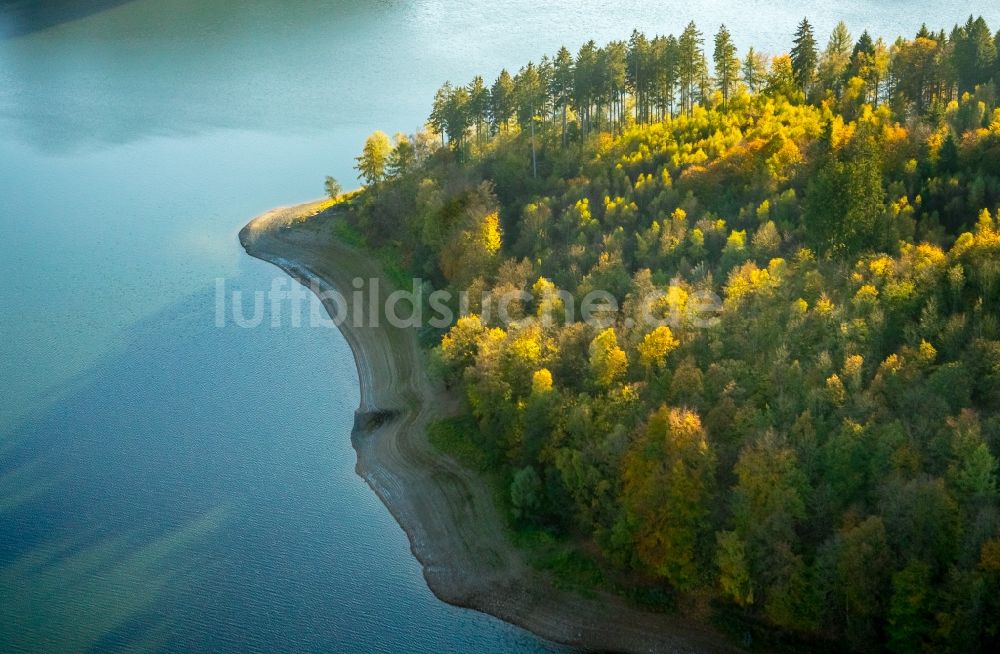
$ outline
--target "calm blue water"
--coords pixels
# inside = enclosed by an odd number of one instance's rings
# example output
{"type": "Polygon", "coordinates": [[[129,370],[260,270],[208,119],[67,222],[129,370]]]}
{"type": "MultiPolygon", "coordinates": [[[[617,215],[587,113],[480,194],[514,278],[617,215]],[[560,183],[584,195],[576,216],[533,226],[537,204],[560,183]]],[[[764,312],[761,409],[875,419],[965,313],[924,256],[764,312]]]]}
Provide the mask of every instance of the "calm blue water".
{"type": "Polygon", "coordinates": [[[110,648],[237,651],[540,651],[545,647],[515,627],[438,602],[427,589],[401,529],[357,476],[348,434],[359,391],[350,352],[338,333],[320,329],[214,327],[215,279],[248,294],[269,288],[277,270],[243,255],[234,236],[247,219],[272,206],[318,196],[325,173],[352,182],[351,160],[372,129],[412,131],[421,123],[435,88],[445,79],[464,81],[586,39],[626,38],[634,25],[652,32],[677,31],[692,17],[709,33],[719,21],[729,24],[739,42],[779,52],[803,13],[825,34],[841,16],[857,34],[866,26],[886,35],[915,32],[921,22],[947,27],[975,9],[1000,28],[1000,9],[971,2],[717,2],[450,2],[364,2],[153,0],[0,2],[0,595],[0,651],[104,651],[110,648]]]}

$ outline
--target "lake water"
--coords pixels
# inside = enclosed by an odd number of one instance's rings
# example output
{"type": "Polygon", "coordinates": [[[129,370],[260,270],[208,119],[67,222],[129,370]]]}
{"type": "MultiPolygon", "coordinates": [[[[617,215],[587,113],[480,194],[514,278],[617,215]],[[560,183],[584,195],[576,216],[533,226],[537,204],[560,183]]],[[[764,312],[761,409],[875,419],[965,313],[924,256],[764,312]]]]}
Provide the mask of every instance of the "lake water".
{"type": "Polygon", "coordinates": [[[1000,28],[1000,7],[973,2],[620,2],[346,2],[302,0],[109,0],[0,2],[0,423],[0,651],[212,650],[217,651],[543,651],[549,648],[522,631],[477,613],[443,605],[428,591],[401,529],[355,473],[349,434],[359,391],[349,348],[337,332],[323,329],[215,327],[215,280],[248,294],[267,289],[280,272],[241,253],[235,234],[246,220],[268,208],[319,196],[326,173],[352,184],[352,159],[370,130],[413,131],[421,124],[437,85],[518,66],[565,43],[573,50],[585,39],[626,38],[634,26],[649,32],[677,32],[693,17],[710,37],[719,22],[727,22],[740,46],[754,44],[772,53],[786,50],[796,23],[807,13],[823,39],[837,20],[887,36],[915,32],[921,22],[945,28],[976,10],[1000,28]]]}

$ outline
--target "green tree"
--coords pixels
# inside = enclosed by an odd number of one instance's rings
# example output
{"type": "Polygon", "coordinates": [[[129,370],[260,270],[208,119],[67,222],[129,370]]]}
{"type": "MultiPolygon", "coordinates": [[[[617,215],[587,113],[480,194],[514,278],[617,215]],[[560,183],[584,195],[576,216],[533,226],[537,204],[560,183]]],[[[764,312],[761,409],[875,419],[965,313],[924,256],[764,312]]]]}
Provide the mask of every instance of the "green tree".
{"type": "Polygon", "coordinates": [[[624,121],[624,105],[626,89],[627,51],[626,43],[619,41],[612,41],[601,51],[602,79],[606,86],[602,93],[607,100],[608,118],[613,127],[621,128],[624,121]]]}
{"type": "Polygon", "coordinates": [[[341,185],[333,176],[326,176],[324,187],[327,195],[330,199],[335,200],[340,196],[343,190],[341,185]]]}
{"type": "Polygon", "coordinates": [[[792,68],[796,82],[801,90],[808,96],[811,90],[818,60],[817,47],[812,26],[807,19],[803,18],[797,29],[794,40],[794,45],[790,52],[792,68]]]}
{"type": "Polygon", "coordinates": [[[575,107],[581,115],[583,132],[587,133],[591,127],[591,109],[597,98],[599,84],[598,61],[598,49],[595,41],[591,40],[582,45],[577,55],[573,81],[575,107]]]}
{"type": "Polygon", "coordinates": [[[515,96],[517,121],[522,130],[527,127],[530,131],[531,135],[532,176],[537,178],[537,153],[535,133],[535,124],[544,110],[547,99],[547,91],[538,68],[529,62],[518,74],[514,80],[514,92],[515,96]]]}
{"type": "Polygon", "coordinates": [[[444,120],[444,127],[453,149],[461,151],[465,143],[465,135],[471,123],[470,97],[466,87],[457,87],[452,90],[445,103],[443,116],[444,120]]]}
{"type": "Polygon", "coordinates": [[[713,488],[715,459],[698,415],[690,411],[662,406],[651,414],[644,428],[623,463],[623,502],[635,525],[635,542],[638,556],[650,569],[676,587],[689,588],[697,584],[700,576],[697,565],[699,546],[710,531],[707,520],[713,488]]]}
{"type": "Polygon", "coordinates": [[[553,63],[553,72],[551,80],[550,91],[554,106],[561,111],[561,142],[565,148],[567,141],[567,123],[568,111],[573,99],[574,89],[574,68],[572,56],[566,47],[561,47],[553,63]]]}
{"type": "Polygon", "coordinates": [[[637,30],[634,30],[628,43],[626,75],[626,83],[634,98],[634,115],[637,123],[647,122],[649,118],[650,102],[654,79],[653,56],[653,47],[645,35],[637,30]]]}
{"type": "Polygon", "coordinates": [[[857,76],[861,74],[861,66],[864,64],[862,57],[871,57],[875,51],[875,43],[867,30],[864,30],[852,50],[851,57],[851,74],[857,76]]]}
{"type": "Polygon", "coordinates": [[[975,91],[976,86],[986,83],[992,76],[997,58],[997,46],[986,22],[981,16],[975,19],[970,16],[965,26],[959,30],[954,45],[954,59],[958,80],[959,93],[975,91]]]}
{"type": "Polygon", "coordinates": [[[660,118],[673,115],[676,89],[678,78],[678,43],[676,37],[670,35],[666,37],[659,36],[654,38],[651,44],[653,63],[653,78],[651,90],[651,100],[657,109],[660,118]]]}
{"type": "Polygon", "coordinates": [[[682,109],[689,114],[699,99],[700,82],[707,73],[707,68],[703,48],[703,37],[692,20],[685,28],[678,40],[678,79],[682,109]]]}
{"type": "Polygon", "coordinates": [[[416,164],[416,150],[411,140],[404,134],[398,133],[393,137],[394,145],[388,159],[387,168],[389,177],[397,177],[406,173],[416,164]]]}
{"type": "Polygon", "coordinates": [[[510,488],[510,497],[512,510],[516,519],[526,521],[533,521],[537,519],[542,506],[543,491],[542,482],[536,470],[531,466],[526,466],[514,474],[510,488]]]}
{"type": "Polygon", "coordinates": [[[736,49],[730,34],[725,25],[721,25],[719,30],[715,37],[714,44],[713,58],[715,67],[715,77],[717,86],[722,95],[724,109],[728,107],[730,95],[739,77],[740,63],[736,56],[736,49]]]}
{"type": "Polygon", "coordinates": [[[912,41],[899,41],[894,47],[894,54],[892,58],[892,69],[895,80],[895,89],[898,102],[903,105],[910,102],[914,104],[917,112],[922,113],[932,104],[940,59],[941,44],[934,38],[918,37],[912,41]]]}
{"type": "Polygon", "coordinates": [[[870,649],[878,644],[878,632],[889,594],[893,561],[883,521],[879,516],[870,516],[858,524],[847,526],[837,534],[832,551],[835,585],[830,604],[831,617],[845,630],[853,648],[860,650],[870,649]]]}
{"type": "Polygon", "coordinates": [[[731,494],[731,505],[734,530],[745,543],[751,576],[751,587],[762,589],[766,612],[772,621],[781,626],[799,628],[803,626],[811,602],[809,596],[810,591],[805,582],[805,566],[800,554],[796,526],[806,515],[808,483],[794,451],[772,432],[767,432],[754,443],[743,448],[734,467],[737,483],[731,494]]]}
{"type": "Polygon", "coordinates": [[[889,650],[901,654],[927,650],[934,623],[930,594],[931,584],[931,569],[925,564],[917,560],[912,560],[892,578],[892,595],[888,618],[887,633],[889,650]]]}
{"type": "Polygon", "coordinates": [[[484,127],[489,123],[490,109],[490,91],[485,85],[482,76],[476,76],[469,85],[467,90],[468,96],[468,113],[475,127],[477,144],[481,144],[481,140],[484,132],[484,127]]]}
{"type": "Polygon", "coordinates": [[[716,563],[719,574],[719,583],[723,596],[742,606],[750,606],[754,601],[753,584],[747,559],[746,545],[743,539],[734,531],[717,532],[716,563]]]}
{"type": "Polygon", "coordinates": [[[845,75],[850,65],[852,50],[852,38],[846,25],[842,20],[836,26],[831,35],[826,48],[820,58],[818,66],[818,76],[823,88],[833,91],[835,97],[839,98],[843,90],[845,79],[845,75]]]}
{"type": "Polygon", "coordinates": [[[743,81],[752,93],[758,92],[763,86],[766,79],[767,71],[767,61],[765,56],[751,47],[744,58],[742,63],[741,72],[743,81]]]}
{"type": "Polygon", "coordinates": [[[448,104],[453,93],[453,89],[450,82],[445,82],[435,93],[432,105],[432,109],[428,119],[428,124],[433,131],[441,137],[441,143],[444,147],[447,130],[447,118],[448,104]]]}
{"type": "Polygon", "coordinates": [[[958,497],[973,506],[990,504],[997,498],[997,471],[998,465],[982,435],[979,420],[973,412],[966,410],[956,418],[949,420],[949,426],[951,433],[951,459],[947,472],[947,478],[958,497]]]}
{"type": "Polygon", "coordinates": [[[885,243],[886,233],[879,234],[877,229],[884,215],[884,195],[881,165],[881,150],[875,135],[868,128],[859,132],[852,141],[839,152],[831,149],[824,155],[821,166],[810,182],[806,195],[804,218],[811,244],[819,251],[833,254],[858,252],[868,248],[878,248],[885,243]]]}
{"type": "Polygon", "coordinates": [[[514,83],[513,79],[507,70],[503,69],[491,88],[490,99],[490,113],[494,128],[500,130],[506,130],[515,111],[515,102],[514,83]]]}

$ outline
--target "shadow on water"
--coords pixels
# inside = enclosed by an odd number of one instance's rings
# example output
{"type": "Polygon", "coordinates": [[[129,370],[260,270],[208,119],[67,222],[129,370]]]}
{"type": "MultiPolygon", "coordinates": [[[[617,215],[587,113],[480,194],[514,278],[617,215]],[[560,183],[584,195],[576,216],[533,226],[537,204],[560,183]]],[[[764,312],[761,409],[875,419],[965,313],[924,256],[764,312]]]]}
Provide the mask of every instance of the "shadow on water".
{"type": "MultiPolygon", "coordinates": [[[[300,580],[310,567],[290,556],[290,563],[306,569],[287,575],[280,568],[248,571],[243,568],[281,566],[281,553],[302,545],[299,520],[287,518],[298,508],[308,516],[319,493],[330,493],[328,480],[333,426],[330,413],[310,406],[316,420],[303,416],[299,428],[288,426],[288,414],[330,398],[338,376],[329,357],[311,357],[291,350],[311,335],[214,327],[214,291],[211,287],[137,323],[123,335],[121,348],[72,385],[73,390],[6,436],[0,464],[0,630],[0,651],[100,651],[119,646],[159,648],[170,635],[172,622],[215,624],[177,644],[215,649],[221,639],[242,637],[240,622],[254,623],[254,613],[275,607],[238,607],[227,597],[236,592],[259,591],[260,575],[300,580]],[[290,365],[306,377],[307,383],[285,372],[290,365]],[[281,522],[280,530],[268,522],[268,515],[281,522]]],[[[349,385],[354,372],[339,371],[349,385]]],[[[350,403],[350,389],[340,391],[350,403]]]]}
{"type": "Polygon", "coordinates": [[[20,36],[86,17],[133,1],[134,0],[0,0],[0,38],[20,36]]]}
{"type": "MultiPolygon", "coordinates": [[[[427,587],[403,532],[356,472],[350,433],[359,396],[357,373],[348,345],[332,329],[271,327],[268,303],[264,301],[263,324],[255,329],[216,327],[214,283],[128,328],[118,348],[0,441],[0,652],[145,650],[192,651],[326,652],[553,651],[526,633],[485,616],[439,603],[427,587]]],[[[268,289],[278,270],[248,258],[227,288],[244,290],[244,316],[254,315],[253,291],[268,289]]]]}

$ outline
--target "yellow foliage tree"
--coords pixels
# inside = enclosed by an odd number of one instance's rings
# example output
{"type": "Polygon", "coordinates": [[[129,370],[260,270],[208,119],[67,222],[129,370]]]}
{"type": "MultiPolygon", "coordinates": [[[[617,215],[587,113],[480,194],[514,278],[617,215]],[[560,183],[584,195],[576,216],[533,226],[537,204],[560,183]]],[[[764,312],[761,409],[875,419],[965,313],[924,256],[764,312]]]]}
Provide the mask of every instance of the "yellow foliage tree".
{"type": "Polygon", "coordinates": [[[547,368],[542,368],[534,373],[532,379],[532,392],[537,395],[547,393],[551,391],[553,386],[553,378],[551,373],[547,368]]]}
{"type": "Polygon", "coordinates": [[[609,387],[616,382],[622,379],[626,375],[628,365],[626,353],[620,348],[614,329],[609,327],[596,336],[590,346],[590,366],[596,383],[603,387],[609,387]]]}
{"type": "Polygon", "coordinates": [[[485,330],[478,315],[462,316],[442,339],[441,350],[444,360],[449,364],[456,367],[464,367],[469,365],[474,361],[478,346],[478,340],[485,330]]]}
{"type": "Polygon", "coordinates": [[[480,232],[481,244],[484,250],[491,255],[496,253],[500,250],[502,243],[502,238],[499,220],[499,216],[497,211],[493,211],[484,218],[480,227],[480,232]]]}
{"type": "Polygon", "coordinates": [[[680,342],[674,337],[669,327],[665,326],[659,326],[651,332],[646,334],[642,341],[638,346],[639,359],[641,364],[648,370],[664,365],[667,355],[679,346],[680,342]]]}

